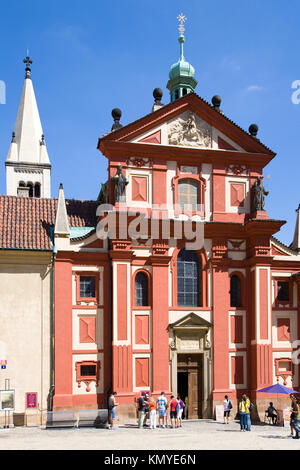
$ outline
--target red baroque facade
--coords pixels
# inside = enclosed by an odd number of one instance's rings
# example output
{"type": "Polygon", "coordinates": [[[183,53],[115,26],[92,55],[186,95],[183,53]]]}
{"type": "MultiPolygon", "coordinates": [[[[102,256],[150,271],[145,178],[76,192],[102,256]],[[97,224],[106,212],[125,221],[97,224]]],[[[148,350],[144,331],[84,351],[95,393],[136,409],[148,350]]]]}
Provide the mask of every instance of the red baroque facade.
{"type": "MultiPolygon", "coordinates": [[[[55,243],[57,250],[55,265],[55,382],[54,409],[103,407],[110,389],[118,393],[119,413],[127,418],[133,412],[136,396],[142,390],[148,390],[155,396],[164,390],[167,395],[178,393],[189,397],[189,417],[213,417],[214,407],[228,394],[234,402],[244,391],[249,395],[263,418],[267,398],[256,391],[277,381],[298,389],[299,366],[292,361],[293,342],[300,338],[299,309],[299,285],[300,257],[297,251],[283,245],[274,236],[285,221],[270,219],[266,211],[252,211],[252,186],[275,154],[257,139],[244,131],[193,92],[134,122],[111,132],[99,139],[98,148],[108,160],[108,201],[116,217],[116,232],[104,240],[97,237],[97,225],[81,231],[70,225],[62,231],[59,226],[65,216],[58,203],[55,243]],[[185,234],[179,234],[184,203],[190,204],[194,232],[197,224],[203,226],[203,242],[200,248],[187,251],[185,234]],[[115,201],[115,183],[111,181],[120,165],[127,181],[125,202],[115,201]],[[143,223],[128,213],[128,209],[145,213],[143,223]],[[129,226],[139,235],[130,237],[129,226]]],[[[96,220],[106,219],[107,212],[96,220]]],[[[65,202],[61,193],[59,201],[65,202]]]]}

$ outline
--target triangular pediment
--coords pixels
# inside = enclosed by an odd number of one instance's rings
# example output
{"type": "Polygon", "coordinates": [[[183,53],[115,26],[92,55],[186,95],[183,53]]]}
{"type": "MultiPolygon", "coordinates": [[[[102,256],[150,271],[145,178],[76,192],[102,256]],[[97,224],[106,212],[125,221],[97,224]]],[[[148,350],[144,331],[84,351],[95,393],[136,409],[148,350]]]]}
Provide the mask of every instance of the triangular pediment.
{"type": "Polygon", "coordinates": [[[98,149],[103,150],[106,142],[123,142],[146,145],[181,147],[200,149],[210,149],[223,151],[257,153],[264,154],[273,157],[275,154],[258,140],[242,129],[222,113],[216,110],[208,103],[194,93],[191,93],[153,112],[134,122],[107,134],[99,139],[98,149]]]}
{"type": "Polygon", "coordinates": [[[204,327],[209,328],[213,325],[211,323],[192,312],[188,314],[182,318],[173,323],[169,325],[172,328],[195,328],[204,327]]]}
{"type": "Polygon", "coordinates": [[[159,145],[207,149],[216,149],[236,151],[243,151],[245,150],[222,133],[215,127],[203,119],[192,111],[188,110],[174,118],[161,124],[161,126],[153,132],[152,130],[144,135],[135,137],[131,142],[136,143],[146,143],[159,145]]]}

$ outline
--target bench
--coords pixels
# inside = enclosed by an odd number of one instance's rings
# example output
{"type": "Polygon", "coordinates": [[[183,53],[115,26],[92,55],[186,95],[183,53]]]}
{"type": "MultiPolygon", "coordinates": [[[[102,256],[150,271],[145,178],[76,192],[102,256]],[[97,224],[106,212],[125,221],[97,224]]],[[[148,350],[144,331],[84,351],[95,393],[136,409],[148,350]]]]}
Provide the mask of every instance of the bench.
{"type": "Polygon", "coordinates": [[[88,427],[105,428],[109,428],[108,417],[108,410],[106,409],[95,409],[91,410],[85,409],[87,410],[80,410],[79,413],[78,427],[88,427]]]}
{"type": "Polygon", "coordinates": [[[57,411],[47,412],[47,415],[46,428],[59,428],[63,427],[65,428],[76,427],[77,423],[77,416],[75,411],[71,410],[64,410],[62,411],[57,411]]]}

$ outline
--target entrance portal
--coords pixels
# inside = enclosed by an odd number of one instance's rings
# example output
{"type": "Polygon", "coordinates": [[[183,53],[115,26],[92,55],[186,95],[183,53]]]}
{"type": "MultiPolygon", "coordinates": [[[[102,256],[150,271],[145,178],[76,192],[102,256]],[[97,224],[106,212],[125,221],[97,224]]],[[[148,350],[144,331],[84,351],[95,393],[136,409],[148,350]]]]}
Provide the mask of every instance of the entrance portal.
{"type": "Polygon", "coordinates": [[[203,354],[178,354],[177,359],[177,390],[183,401],[187,395],[188,399],[188,419],[197,419],[202,417],[203,383],[203,354]]]}
{"type": "MultiPolygon", "coordinates": [[[[177,390],[183,402],[185,402],[185,398],[188,397],[188,380],[189,376],[188,372],[178,372],[177,377],[177,390]]],[[[183,415],[186,420],[188,417],[188,409],[187,411],[184,407],[183,415]]]]}

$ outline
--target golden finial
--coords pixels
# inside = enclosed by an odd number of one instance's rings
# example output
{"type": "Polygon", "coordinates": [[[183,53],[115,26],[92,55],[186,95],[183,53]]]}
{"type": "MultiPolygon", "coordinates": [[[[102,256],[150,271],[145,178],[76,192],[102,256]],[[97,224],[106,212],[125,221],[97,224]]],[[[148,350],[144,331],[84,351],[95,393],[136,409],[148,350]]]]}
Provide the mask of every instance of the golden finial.
{"type": "Polygon", "coordinates": [[[185,22],[187,18],[186,17],[183,13],[180,13],[178,17],[177,18],[180,24],[179,25],[179,29],[180,35],[184,36],[183,35],[185,30],[184,26],[184,22],[185,22]]]}

